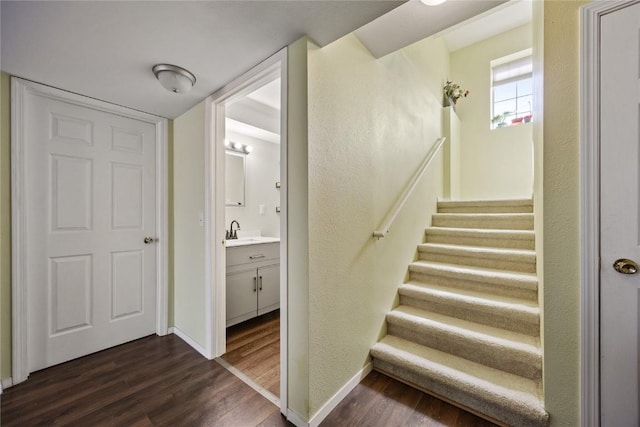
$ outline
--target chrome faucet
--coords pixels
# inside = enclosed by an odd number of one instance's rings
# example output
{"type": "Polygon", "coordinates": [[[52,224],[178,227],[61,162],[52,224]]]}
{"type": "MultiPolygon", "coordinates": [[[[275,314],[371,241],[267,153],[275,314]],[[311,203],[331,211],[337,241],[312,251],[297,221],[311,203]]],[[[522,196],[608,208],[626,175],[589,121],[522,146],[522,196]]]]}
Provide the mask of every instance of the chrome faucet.
{"type": "Polygon", "coordinates": [[[237,230],[241,229],[240,228],[240,224],[235,220],[233,220],[230,225],[230,229],[226,232],[226,238],[227,240],[234,239],[238,239],[237,234],[237,230]],[[237,226],[236,230],[233,229],[234,222],[237,226]]]}

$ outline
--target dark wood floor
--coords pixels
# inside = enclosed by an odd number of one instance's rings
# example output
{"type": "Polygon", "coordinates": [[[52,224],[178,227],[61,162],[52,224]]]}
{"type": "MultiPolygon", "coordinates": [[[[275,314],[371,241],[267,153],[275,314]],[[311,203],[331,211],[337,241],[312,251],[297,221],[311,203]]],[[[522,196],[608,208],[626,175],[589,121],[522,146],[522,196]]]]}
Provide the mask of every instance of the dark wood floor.
{"type": "MultiPolygon", "coordinates": [[[[327,426],[454,426],[489,427],[494,425],[454,406],[405,385],[380,373],[372,372],[332,412],[321,425],[327,426]]],[[[223,357],[227,362],[242,372],[258,384],[278,396],[280,384],[279,355],[280,312],[276,311],[227,328],[227,353],[223,357]]]]}
{"type": "Polygon", "coordinates": [[[279,398],[280,392],[280,311],[277,310],[231,327],[227,328],[227,352],[222,358],[249,377],[256,383],[279,398]]]}
{"type": "MultiPolygon", "coordinates": [[[[173,334],[163,337],[152,336],[34,373],[23,383],[5,390],[1,396],[0,425],[28,427],[33,426],[192,426],[291,426],[280,414],[278,408],[230,373],[216,362],[207,360],[173,334]]],[[[453,426],[488,427],[494,425],[379,373],[372,372],[325,419],[321,426],[453,426]]]]}
{"type": "Polygon", "coordinates": [[[373,371],[330,413],[320,425],[324,427],[341,426],[421,426],[429,427],[442,426],[474,427],[495,427],[495,424],[485,420],[445,402],[406,385],[396,380],[377,372],[373,371]]]}
{"type": "Polygon", "coordinates": [[[1,397],[0,423],[3,427],[16,426],[197,426],[211,425],[220,426],[284,426],[289,424],[281,417],[278,408],[230,373],[216,362],[207,360],[176,336],[169,335],[164,337],[149,337],[107,350],[31,374],[27,381],[4,391],[1,397]]]}

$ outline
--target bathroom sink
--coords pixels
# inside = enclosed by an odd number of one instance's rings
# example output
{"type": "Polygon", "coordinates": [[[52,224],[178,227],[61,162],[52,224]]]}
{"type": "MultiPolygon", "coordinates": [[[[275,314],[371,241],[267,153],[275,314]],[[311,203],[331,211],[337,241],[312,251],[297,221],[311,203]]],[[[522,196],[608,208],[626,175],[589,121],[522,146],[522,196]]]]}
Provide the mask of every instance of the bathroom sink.
{"type": "Polygon", "coordinates": [[[235,239],[226,240],[226,246],[229,247],[252,245],[266,243],[280,242],[280,238],[257,236],[252,236],[250,237],[246,237],[235,239]]]}

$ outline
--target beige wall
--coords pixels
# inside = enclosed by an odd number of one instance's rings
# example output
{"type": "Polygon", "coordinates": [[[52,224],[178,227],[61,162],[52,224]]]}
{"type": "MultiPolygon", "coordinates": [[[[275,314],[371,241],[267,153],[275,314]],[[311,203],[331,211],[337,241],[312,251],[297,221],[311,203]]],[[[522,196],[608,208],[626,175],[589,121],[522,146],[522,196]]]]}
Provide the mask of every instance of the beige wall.
{"type": "MultiPolygon", "coordinates": [[[[369,237],[422,155],[439,134],[440,112],[440,85],[447,76],[446,49],[436,41],[420,43],[376,61],[351,35],[321,50],[310,50],[309,149],[307,154],[306,62],[307,41],[290,46],[289,71],[290,108],[289,151],[290,206],[289,233],[296,238],[289,243],[290,314],[289,387],[290,407],[302,415],[313,414],[368,361],[368,350],[382,332],[385,312],[393,305],[397,288],[414,253],[433,202],[411,201],[388,237],[376,243],[369,237]],[[403,163],[400,155],[414,157],[413,164],[403,163]],[[390,120],[397,111],[404,114],[402,121],[390,120]],[[365,119],[369,113],[376,117],[373,126],[365,119]],[[331,88],[333,97],[326,97],[322,88],[331,88]],[[422,209],[420,220],[410,218],[422,209]]],[[[544,139],[544,209],[545,399],[553,425],[579,425],[579,293],[578,166],[578,8],[584,1],[545,1],[544,22],[545,123],[542,130],[544,139]]],[[[173,233],[175,249],[175,324],[204,344],[204,233],[197,223],[197,213],[204,208],[203,146],[204,142],[204,105],[200,104],[174,122],[173,169],[173,233]]],[[[10,377],[10,200],[9,77],[2,72],[0,88],[0,378],[10,377]]]]}
{"type": "Polygon", "coordinates": [[[204,213],[205,199],[204,183],[205,121],[205,103],[201,102],[190,110],[174,120],[173,127],[173,197],[174,205],[173,209],[174,275],[174,326],[179,329],[202,346],[206,348],[205,285],[205,261],[204,257],[205,239],[204,227],[199,224],[199,214],[204,213]]]}
{"type": "Polygon", "coordinates": [[[408,265],[415,257],[416,245],[423,240],[424,228],[430,224],[430,213],[435,211],[436,198],[442,194],[442,157],[439,156],[384,239],[377,241],[371,236],[437,138],[441,136],[442,100],[441,87],[449,72],[449,54],[442,40],[432,38],[376,60],[354,35],[349,35],[323,48],[309,51],[309,161],[309,378],[310,384],[309,411],[312,416],[369,361],[369,349],[384,333],[385,315],[396,303],[397,286],[404,280],[408,265]]]}
{"type": "Polygon", "coordinates": [[[585,1],[549,1],[544,3],[544,121],[543,127],[544,149],[543,157],[544,217],[544,357],[545,406],[551,415],[552,425],[579,426],[580,391],[579,378],[579,323],[580,294],[579,177],[579,8],[585,1]]]}
{"type": "Polygon", "coordinates": [[[11,377],[11,245],[11,207],[10,180],[11,176],[10,163],[11,144],[10,139],[10,76],[2,71],[0,75],[0,379],[6,379],[11,377]]]}
{"type": "Polygon", "coordinates": [[[168,228],[169,232],[168,241],[168,264],[167,268],[168,280],[168,326],[173,328],[174,324],[174,254],[175,256],[173,231],[174,229],[174,212],[173,207],[174,191],[173,156],[174,146],[173,142],[174,138],[174,131],[173,120],[168,120],[168,168],[167,166],[168,175],[167,179],[168,185],[168,228]]]}
{"type": "Polygon", "coordinates": [[[307,67],[308,49],[314,49],[313,44],[308,38],[302,38],[288,47],[288,73],[287,172],[288,211],[287,215],[288,251],[288,382],[288,407],[304,420],[309,420],[309,333],[309,308],[310,304],[309,289],[309,269],[310,263],[309,254],[308,151],[308,112],[307,108],[308,76],[307,67]]]}
{"type": "Polygon", "coordinates": [[[443,149],[444,165],[444,182],[443,199],[460,200],[460,195],[461,159],[461,126],[459,118],[451,105],[443,109],[443,135],[446,139],[443,149]]]}
{"type": "MultiPolygon", "coordinates": [[[[536,266],[539,283],[538,292],[538,301],[541,314],[541,322],[540,326],[542,347],[544,352],[544,247],[544,216],[543,165],[544,139],[543,135],[544,113],[544,2],[533,2],[532,7],[532,26],[534,89],[534,115],[536,119],[533,123],[534,169],[534,222],[536,257],[536,266]]],[[[543,359],[543,374],[544,372],[544,357],[543,359]]]]}
{"type": "Polygon", "coordinates": [[[461,180],[460,195],[461,199],[492,199],[531,198],[533,190],[533,163],[532,124],[524,124],[497,129],[490,129],[491,109],[491,80],[490,61],[532,47],[532,26],[528,24],[511,30],[451,53],[451,78],[470,91],[469,97],[458,102],[457,112],[461,125],[461,180]]]}

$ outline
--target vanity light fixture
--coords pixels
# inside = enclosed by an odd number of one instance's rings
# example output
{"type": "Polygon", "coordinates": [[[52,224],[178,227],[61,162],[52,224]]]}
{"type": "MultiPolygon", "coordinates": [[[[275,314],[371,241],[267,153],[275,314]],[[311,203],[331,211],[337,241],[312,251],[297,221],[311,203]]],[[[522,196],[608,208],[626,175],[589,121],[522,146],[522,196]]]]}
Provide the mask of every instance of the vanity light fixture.
{"type": "Polygon", "coordinates": [[[422,3],[429,6],[435,6],[443,3],[447,0],[421,0],[422,3]]]}
{"type": "Polygon", "coordinates": [[[155,64],[152,69],[154,74],[163,87],[174,93],[184,93],[189,91],[194,85],[196,81],[196,77],[189,71],[179,66],[168,64],[155,64]]]}
{"type": "Polygon", "coordinates": [[[232,142],[227,140],[225,140],[225,149],[229,151],[232,151],[244,154],[248,154],[253,150],[252,146],[236,142],[232,142]]]}

